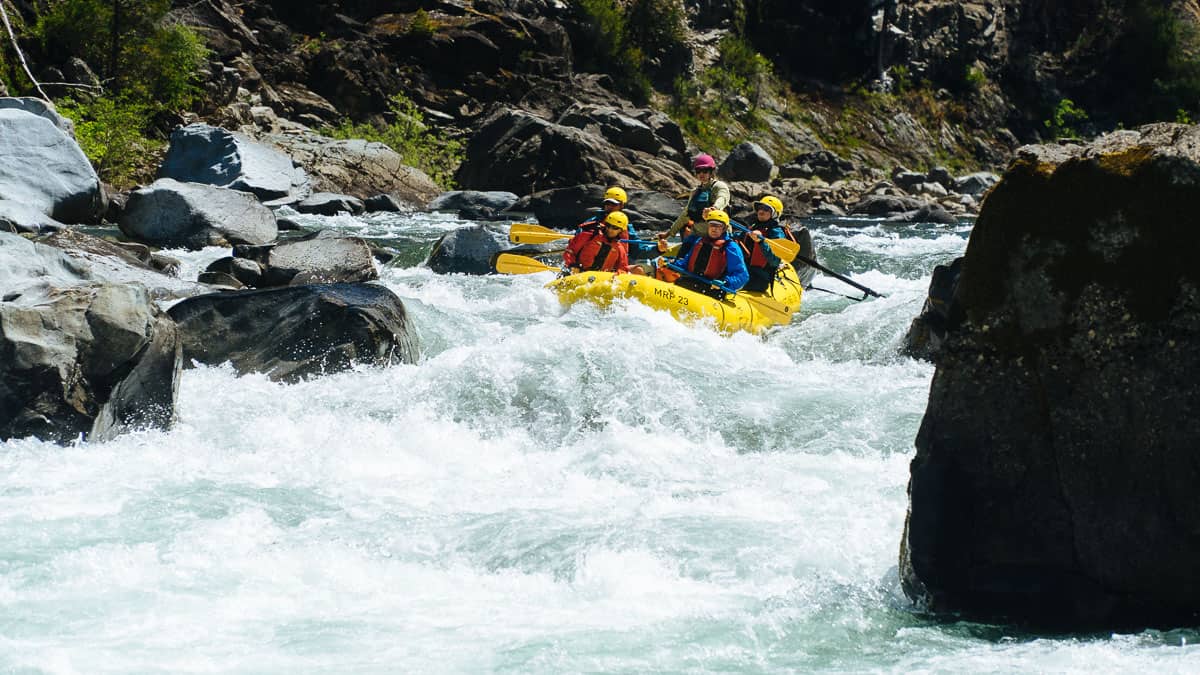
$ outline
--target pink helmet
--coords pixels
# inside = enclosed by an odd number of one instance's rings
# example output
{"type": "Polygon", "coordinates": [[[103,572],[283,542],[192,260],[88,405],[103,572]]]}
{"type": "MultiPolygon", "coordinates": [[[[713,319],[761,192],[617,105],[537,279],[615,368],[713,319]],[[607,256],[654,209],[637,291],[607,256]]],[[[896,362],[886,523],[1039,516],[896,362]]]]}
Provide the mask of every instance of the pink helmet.
{"type": "Polygon", "coordinates": [[[701,153],[694,158],[693,163],[693,170],[707,169],[714,170],[716,169],[716,164],[714,158],[710,155],[705,153],[701,153]]]}

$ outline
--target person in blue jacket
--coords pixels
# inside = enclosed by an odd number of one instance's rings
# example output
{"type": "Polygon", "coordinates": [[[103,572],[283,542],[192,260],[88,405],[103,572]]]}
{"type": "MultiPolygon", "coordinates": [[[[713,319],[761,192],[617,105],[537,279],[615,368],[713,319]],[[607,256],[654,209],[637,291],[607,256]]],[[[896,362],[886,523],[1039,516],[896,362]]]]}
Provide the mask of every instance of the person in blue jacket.
{"type": "Polygon", "coordinates": [[[693,234],[685,239],[680,249],[676,264],[696,276],[682,275],[675,283],[682,286],[720,298],[724,297],[726,291],[737,292],[748,282],[749,275],[740,246],[728,234],[730,218],[724,210],[710,210],[706,217],[706,234],[702,236],[693,234]],[[720,282],[725,288],[721,289],[702,282],[694,277],[720,282]]]}

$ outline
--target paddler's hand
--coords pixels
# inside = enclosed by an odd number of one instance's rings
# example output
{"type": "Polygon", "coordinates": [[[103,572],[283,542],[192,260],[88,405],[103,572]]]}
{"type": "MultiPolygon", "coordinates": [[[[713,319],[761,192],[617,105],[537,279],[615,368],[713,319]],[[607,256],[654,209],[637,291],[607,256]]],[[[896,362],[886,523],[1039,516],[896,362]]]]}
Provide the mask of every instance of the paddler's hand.
{"type": "Polygon", "coordinates": [[[762,233],[756,230],[753,230],[749,233],[749,237],[756,242],[760,242],[764,239],[762,233]]]}
{"type": "Polygon", "coordinates": [[[666,239],[667,236],[666,233],[659,233],[657,242],[656,243],[657,249],[660,253],[666,251],[668,247],[666,239]]]}

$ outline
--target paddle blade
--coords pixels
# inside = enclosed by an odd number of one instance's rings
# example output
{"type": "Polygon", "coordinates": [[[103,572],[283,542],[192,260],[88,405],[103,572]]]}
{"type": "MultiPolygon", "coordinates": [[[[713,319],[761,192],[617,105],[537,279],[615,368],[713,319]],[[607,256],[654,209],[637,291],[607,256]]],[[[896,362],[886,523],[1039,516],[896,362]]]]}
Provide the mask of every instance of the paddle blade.
{"type": "Polygon", "coordinates": [[[799,252],[799,244],[787,239],[768,239],[767,241],[773,253],[785,262],[792,262],[799,252]]]}
{"type": "Polygon", "coordinates": [[[548,265],[532,258],[513,254],[501,253],[495,258],[495,268],[497,272],[504,274],[529,274],[549,271],[556,272],[561,268],[548,265]]]}
{"type": "Polygon", "coordinates": [[[787,306],[771,298],[751,295],[747,293],[743,293],[738,296],[743,298],[774,323],[781,325],[785,325],[790,323],[793,314],[787,306]]]}
{"type": "Polygon", "coordinates": [[[573,234],[560,232],[547,228],[532,224],[517,223],[510,228],[509,239],[512,243],[523,244],[541,244],[570,238],[573,234]]]}

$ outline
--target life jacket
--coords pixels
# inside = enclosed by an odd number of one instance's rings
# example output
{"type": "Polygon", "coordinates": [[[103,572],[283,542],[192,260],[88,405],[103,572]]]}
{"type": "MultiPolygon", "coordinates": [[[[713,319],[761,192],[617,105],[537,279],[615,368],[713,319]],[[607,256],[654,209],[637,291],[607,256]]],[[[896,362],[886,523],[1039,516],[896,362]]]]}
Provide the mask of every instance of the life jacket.
{"type": "Polygon", "coordinates": [[[726,267],[726,255],[725,246],[729,243],[729,239],[712,240],[708,237],[704,237],[693,245],[688,259],[687,266],[688,271],[711,280],[717,280],[724,275],[726,267]]]}
{"type": "Polygon", "coordinates": [[[598,232],[593,235],[591,239],[580,248],[577,257],[577,264],[586,271],[615,271],[620,260],[619,250],[620,242],[616,241],[610,241],[603,235],[598,232]]]}
{"type": "Polygon", "coordinates": [[[700,222],[703,218],[703,210],[713,204],[714,198],[713,191],[714,193],[715,182],[706,187],[702,186],[695,189],[692,194],[687,206],[688,217],[694,222],[700,222]]]}

